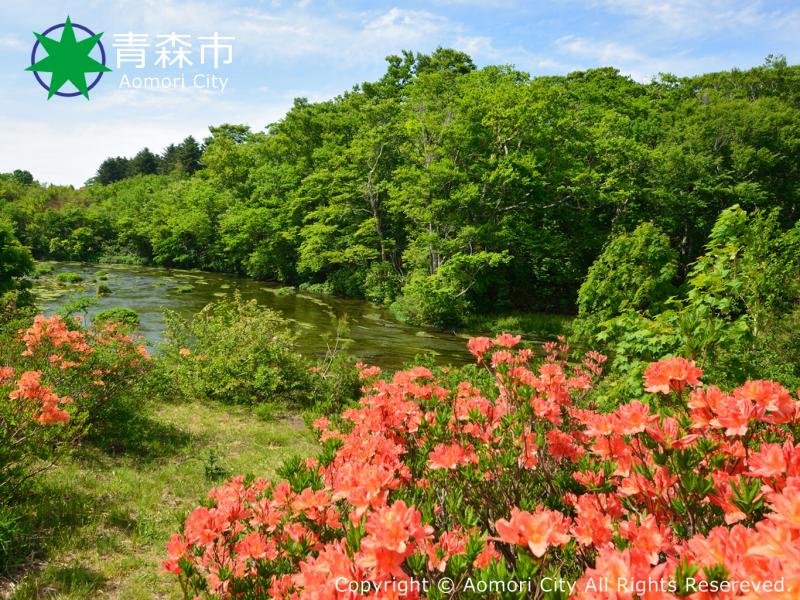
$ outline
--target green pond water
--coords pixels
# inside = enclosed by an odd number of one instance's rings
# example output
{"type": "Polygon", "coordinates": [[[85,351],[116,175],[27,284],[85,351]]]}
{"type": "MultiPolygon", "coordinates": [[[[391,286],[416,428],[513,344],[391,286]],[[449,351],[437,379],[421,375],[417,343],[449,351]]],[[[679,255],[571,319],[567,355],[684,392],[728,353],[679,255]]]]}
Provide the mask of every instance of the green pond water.
{"type": "Polygon", "coordinates": [[[154,348],[162,337],[164,328],[163,309],[170,309],[188,318],[209,303],[239,291],[245,299],[256,299],[259,304],[281,312],[292,324],[297,335],[297,349],[309,356],[321,356],[326,351],[326,343],[335,335],[337,318],[346,315],[349,326],[345,349],[364,361],[391,370],[398,369],[419,354],[433,354],[437,363],[458,365],[473,361],[466,349],[467,336],[426,330],[399,323],[386,308],[361,301],[314,295],[300,291],[288,294],[279,286],[259,281],[222,274],[159,268],[113,265],[91,265],[75,263],[48,263],[53,265],[53,273],[36,279],[34,285],[40,307],[46,312],[52,312],[62,305],[82,296],[95,297],[98,284],[105,284],[112,294],[98,297],[97,303],[89,307],[86,314],[89,320],[99,311],[113,307],[123,307],[135,310],[140,316],[139,331],[154,348]],[[84,277],[83,283],[73,284],[59,283],[55,277],[62,272],[78,273],[84,277]],[[95,274],[101,270],[107,273],[105,280],[95,281],[95,274]]]}

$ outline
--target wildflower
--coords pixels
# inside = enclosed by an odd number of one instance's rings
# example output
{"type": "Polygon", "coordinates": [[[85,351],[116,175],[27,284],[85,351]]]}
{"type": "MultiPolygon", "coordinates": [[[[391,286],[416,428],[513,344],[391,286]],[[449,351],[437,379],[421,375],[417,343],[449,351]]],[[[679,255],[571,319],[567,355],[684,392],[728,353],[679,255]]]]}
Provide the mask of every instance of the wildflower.
{"type": "Polygon", "coordinates": [[[512,508],[510,520],[500,519],[495,524],[500,540],[513,545],[527,546],[534,556],[539,557],[544,555],[549,546],[560,546],[565,544],[570,540],[568,519],[556,511],[552,511],[539,507],[534,514],[517,508],[512,508]]]}
{"type": "Polygon", "coordinates": [[[521,336],[516,334],[516,336],[506,333],[502,333],[493,340],[494,345],[503,347],[508,348],[512,348],[518,344],[521,340],[521,336]]]}
{"type": "Polygon", "coordinates": [[[454,469],[460,466],[477,462],[477,457],[472,449],[466,449],[458,443],[448,444],[438,444],[431,452],[429,456],[428,466],[432,469],[454,469]]]}
{"type": "Polygon", "coordinates": [[[679,357],[672,357],[650,364],[644,373],[645,391],[653,393],[660,393],[667,394],[671,391],[681,392],[688,386],[695,386],[700,385],[699,377],[703,375],[702,370],[696,366],[694,360],[690,361],[679,357]]]}
{"type": "Polygon", "coordinates": [[[493,345],[492,339],[485,337],[477,337],[469,339],[467,346],[469,351],[472,355],[477,357],[478,362],[480,362],[484,353],[490,349],[493,345]]]}

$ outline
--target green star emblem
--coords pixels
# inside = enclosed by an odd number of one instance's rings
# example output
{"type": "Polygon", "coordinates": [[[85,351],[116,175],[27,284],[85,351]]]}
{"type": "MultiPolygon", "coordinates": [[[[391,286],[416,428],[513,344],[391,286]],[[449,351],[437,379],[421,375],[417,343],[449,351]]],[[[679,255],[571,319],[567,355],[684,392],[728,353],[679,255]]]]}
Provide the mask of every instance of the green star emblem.
{"type": "Polygon", "coordinates": [[[72,23],[68,15],[59,41],[34,32],[35,36],[49,55],[24,70],[28,71],[52,73],[49,87],[48,100],[68,82],[73,84],[78,91],[89,100],[86,73],[111,72],[109,68],[89,56],[103,33],[96,34],[81,41],[77,41],[72,23]]]}

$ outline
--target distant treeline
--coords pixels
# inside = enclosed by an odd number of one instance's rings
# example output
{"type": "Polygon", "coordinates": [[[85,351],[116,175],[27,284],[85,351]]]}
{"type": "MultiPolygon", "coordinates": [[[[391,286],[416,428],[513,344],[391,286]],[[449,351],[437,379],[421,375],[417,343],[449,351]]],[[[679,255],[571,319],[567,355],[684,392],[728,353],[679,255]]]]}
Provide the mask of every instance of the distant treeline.
{"type": "Polygon", "coordinates": [[[680,285],[705,244],[714,222],[724,209],[738,203],[745,211],[778,209],[784,227],[800,218],[800,68],[772,56],[760,67],[685,78],[665,75],[643,85],[610,68],[535,78],[504,65],[477,69],[467,54],[442,48],[430,55],[408,53],[389,57],[386,75],[323,103],[297,99],[284,119],[257,133],[242,125],[214,126],[202,146],[191,137],[157,155],[145,149],[131,159],[108,158],[85,188],[40,186],[20,172],[0,178],[0,210],[13,224],[16,234],[39,258],[123,261],[241,273],[388,304],[409,320],[440,325],[456,324],[473,314],[516,310],[574,312],[578,289],[611,235],[632,232],[642,222],[653,222],[666,237],[677,256],[674,285],[680,285]]]}

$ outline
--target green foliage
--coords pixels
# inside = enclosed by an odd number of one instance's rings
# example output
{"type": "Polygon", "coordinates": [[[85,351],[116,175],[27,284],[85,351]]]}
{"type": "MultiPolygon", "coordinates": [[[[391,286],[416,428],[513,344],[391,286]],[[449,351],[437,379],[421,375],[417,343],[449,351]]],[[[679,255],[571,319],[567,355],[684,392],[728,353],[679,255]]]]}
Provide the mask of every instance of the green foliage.
{"type": "Polygon", "coordinates": [[[53,270],[53,265],[46,263],[36,263],[35,267],[34,276],[38,277],[46,275],[52,274],[53,270]]]}
{"type": "Polygon", "coordinates": [[[99,311],[94,317],[95,322],[111,322],[120,323],[126,326],[137,326],[140,321],[137,312],[129,308],[117,307],[110,308],[99,311]]]}
{"type": "Polygon", "coordinates": [[[214,126],[202,145],[190,137],[156,155],[145,148],[132,158],[108,158],[85,189],[37,185],[26,177],[0,176],[0,210],[13,224],[16,235],[39,258],[140,263],[231,272],[395,306],[396,312],[408,320],[445,327],[462,326],[476,315],[528,312],[582,313],[580,321],[606,319],[626,311],[660,311],[704,251],[704,244],[722,210],[738,204],[745,211],[781,209],[778,219],[784,228],[800,217],[797,161],[800,69],[772,56],[761,67],[683,78],[668,75],[641,85],[609,67],[558,76],[533,77],[509,67],[476,67],[466,54],[439,48],[429,55],[408,52],[388,58],[386,74],[328,101],[312,103],[300,97],[283,119],[260,132],[238,124],[214,126]],[[601,260],[578,298],[589,267],[605,252],[606,259],[629,252],[650,266],[630,260],[612,273],[601,260]]]}
{"type": "Polygon", "coordinates": [[[63,272],[56,275],[56,280],[61,283],[70,284],[79,283],[84,281],[83,275],[73,272],[63,272]]]}
{"type": "Polygon", "coordinates": [[[578,318],[576,322],[577,330],[594,328],[597,324],[630,310],[642,313],[659,312],[666,300],[676,292],[673,286],[678,270],[677,253],[670,245],[669,239],[652,222],[641,223],[632,233],[621,233],[612,238],[589,270],[587,276],[578,293],[578,318]]]}
{"type": "Polygon", "coordinates": [[[238,294],[231,299],[208,305],[191,320],[182,319],[176,314],[168,313],[166,339],[163,359],[166,367],[174,376],[178,389],[189,398],[203,398],[226,403],[255,404],[270,402],[286,405],[306,406],[312,403],[310,365],[294,350],[293,337],[285,321],[279,313],[258,306],[255,301],[244,301],[238,294]]]}
{"type": "MultiPolygon", "coordinates": [[[[640,375],[646,361],[656,360],[667,355],[679,355],[694,358],[708,372],[727,384],[737,385],[749,378],[773,378],[794,387],[800,384],[800,346],[797,342],[798,306],[800,302],[800,222],[789,229],[783,227],[777,211],[748,213],[737,204],[722,212],[711,230],[704,254],[692,265],[682,294],[662,304],[641,308],[629,304],[618,314],[605,319],[580,318],[575,330],[588,344],[605,343],[613,353],[612,369],[624,386],[631,387],[640,375]]],[[[628,255],[619,253],[613,261],[605,255],[602,268],[614,272],[630,260],[628,255]]]]}
{"type": "Polygon", "coordinates": [[[204,464],[204,472],[206,480],[210,482],[217,482],[229,476],[230,472],[224,466],[221,462],[219,456],[213,448],[209,449],[204,464]]]}
{"type": "Polygon", "coordinates": [[[26,290],[28,286],[18,278],[31,274],[34,270],[34,262],[30,251],[19,242],[8,225],[0,221],[0,298],[13,291],[21,291],[26,290]]]}

